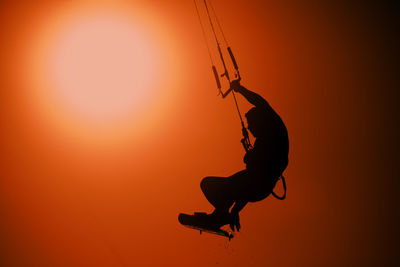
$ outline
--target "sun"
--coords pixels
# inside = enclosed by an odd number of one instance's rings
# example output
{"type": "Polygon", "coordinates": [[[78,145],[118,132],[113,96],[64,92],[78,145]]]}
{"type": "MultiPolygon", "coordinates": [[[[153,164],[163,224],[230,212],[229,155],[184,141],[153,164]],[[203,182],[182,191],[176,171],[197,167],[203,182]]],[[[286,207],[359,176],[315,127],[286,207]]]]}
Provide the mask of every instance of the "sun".
{"type": "Polygon", "coordinates": [[[54,95],[65,108],[72,113],[92,121],[108,121],[119,120],[127,116],[140,112],[152,98],[155,82],[159,77],[159,67],[157,59],[157,52],[151,40],[142,29],[122,17],[111,14],[92,14],[72,22],[66,26],[52,43],[48,56],[47,72],[49,76],[54,95]]]}
{"type": "Polygon", "coordinates": [[[54,10],[34,20],[32,28],[26,30],[26,46],[23,59],[25,66],[21,68],[22,84],[25,89],[27,102],[30,106],[32,114],[48,130],[69,139],[80,140],[84,143],[104,142],[104,138],[118,142],[124,139],[131,140],[135,137],[147,135],[150,131],[156,132],[168,122],[168,114],[172,114],[180,95],[178,74],[182,70],[179,49],[173,36],[173,32],[162,16],[141,2],[123,3],[116,1],[101,4],[97,2],[79,3],[68,5],[55,4],[54,10]]]}

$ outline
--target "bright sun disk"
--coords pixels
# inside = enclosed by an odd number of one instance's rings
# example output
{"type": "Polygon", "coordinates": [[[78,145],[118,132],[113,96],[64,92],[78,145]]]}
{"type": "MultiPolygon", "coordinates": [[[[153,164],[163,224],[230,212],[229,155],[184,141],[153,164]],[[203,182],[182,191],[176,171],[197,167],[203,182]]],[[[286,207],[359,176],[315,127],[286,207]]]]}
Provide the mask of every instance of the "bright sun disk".
{"type": "Polygon", "coordinates": [[[117,120],[141,111],[151,98],[154,88],[154,81],[157,77],[158,68],[154,50],[150,41],[143,31],[128,21],[115,16],[105,15],[93,15],[70,24],[59,36],[54,43],[49,55],[48,71],[51,84],[54,89],[54,96],[59,99],[68,111],[78,116],[94,121],[103,121],[117,120]]]}

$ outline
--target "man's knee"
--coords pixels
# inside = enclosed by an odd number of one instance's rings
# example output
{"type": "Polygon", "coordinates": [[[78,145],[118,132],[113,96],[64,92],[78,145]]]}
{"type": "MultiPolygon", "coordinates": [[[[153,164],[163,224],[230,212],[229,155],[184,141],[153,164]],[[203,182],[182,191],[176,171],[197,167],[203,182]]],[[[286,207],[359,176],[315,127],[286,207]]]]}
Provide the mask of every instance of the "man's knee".
{"type": "Polygon", "coordinates": [[[202,179],[200,185],[202,191],[205,192],[206,188],[207,189],[209,182],[210,184],[211,177],[206,177],[202,179]]]}

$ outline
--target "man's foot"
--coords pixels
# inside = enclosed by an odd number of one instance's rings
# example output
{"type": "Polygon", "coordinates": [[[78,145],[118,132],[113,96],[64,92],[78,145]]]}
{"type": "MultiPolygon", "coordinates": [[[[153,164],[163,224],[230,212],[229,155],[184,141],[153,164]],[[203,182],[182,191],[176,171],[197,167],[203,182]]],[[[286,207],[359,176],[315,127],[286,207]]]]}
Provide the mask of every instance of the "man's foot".
{"type": "Polygon", "coordinates": [[[223,225],[230,224],[231,218],[230,213],[228,212],[221,212],[216,210],[208,216],[210,216],[210,217],[218,227],[222,227],[223,225]]]}
{"type": "Polygon", "coordinates": [[[212,223],[219,228],[225,225],[229,224],[230,227],[232,231],[240,231],[241,226],[240,223],[239,214],[234,212],[235,213],[223,212],[215,212],[215,210],[212,214],[208,215],[207,215],[212,223]]]}
{"type": "Polygon", "coordinates": [[[235,227],[238,232],[239,232],[241,227],[239,218],[239,214],[237,213],[231,213],[230,216],[230,229],[231,227],[232,231],[235,231],[235,227]]]}

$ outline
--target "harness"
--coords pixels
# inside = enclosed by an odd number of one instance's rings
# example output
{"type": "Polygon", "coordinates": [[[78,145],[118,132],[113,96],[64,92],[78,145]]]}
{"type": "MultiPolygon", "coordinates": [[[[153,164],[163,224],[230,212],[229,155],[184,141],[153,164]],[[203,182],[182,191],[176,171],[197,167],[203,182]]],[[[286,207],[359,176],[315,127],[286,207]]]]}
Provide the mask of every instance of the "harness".
{"type": "Polygon", "coordinates": [[[284,188],[284,194],[281,196],[277,195],[274,191],[272,191],[272,195],[279,200],[284,200],[286,197],[286,190],[287,192],[285,177],[281,174],[282,175],[278,178],[278,182],[280,180],[282,180],[283,190],[284,188]]]}
{"type": "MultiPolygon", "coordinates": [[[[232,94],[237,112],[239,117],[242,128],[242,137],[241,141],[242,145],[246,152],[250,151],[253,147],[250,141],[249,135],[247,129],[244,124],[235,93],[232,86],[230,75],[228,69],[221,46],[214,24],[216,22],[219,31],[223,38],[226,49],[230,57],[233,68],[234,76],[236,81],[240,82],[241,78],[238,65],[231,48],[226,38],[222,28],[215,11],[212,5],[211,0],[203,0],[205,10],[211,30],[217,46],[218,54],[223,68],[223,72],[220,76],[215,65],[213,58],[210,47],[208,43],[207,38],[206,31],[201,18],[199,8],[197,4],[196,0],[194,0],[194,3],[199,22],[202,30],[203,36],[211,63],[212,67],[212,71],[214,75],[216,82],[218,90],[218,95],[221,95],[223,99],[230,93],[232,94]],[[220,77],[225,77],[230,87],[223,93],[220,77]],[[211,16],[209,6],[211,7],[212,14],[211,16]]],[[[283,184],[284,192],[283,196],[279,196],[272,192],[272,194],[276,199],[282,200],[286,198],[286,185],[285,178],[282,174],[277,180],[281,179],[283,184]]]]}

